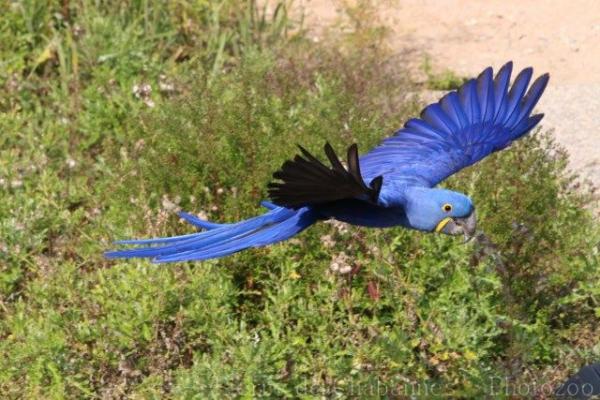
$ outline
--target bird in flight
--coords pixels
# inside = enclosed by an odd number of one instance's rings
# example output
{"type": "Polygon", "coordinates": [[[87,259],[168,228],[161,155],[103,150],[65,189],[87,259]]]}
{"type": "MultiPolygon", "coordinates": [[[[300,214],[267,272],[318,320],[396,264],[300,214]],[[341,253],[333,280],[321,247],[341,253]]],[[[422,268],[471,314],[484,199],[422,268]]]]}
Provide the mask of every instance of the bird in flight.
{"type": "Polygon", "coordinates": [[[519,72],[511,86],[512,62],[508,62],[494,75],[490,66],[475,79],[469,80],[458,89],[447,94],[438,102],[425,107],[418,118],[409,119],[400,130],[367,153],[359,156],[356,144],[348,146],[345,166],[328,143],[323,148],[330,167],[300,146],[300,154],[287,161],[273,175],[274,181],[268,185],[270,201],[261,203],[269,210],[264,214],[237,223],[220,224],[207,221],[182,211],[179,216],[202,231],[180,236],[137,240],[121,240],[116,244],[137,246],[105,253],[108,258],[124,258],[147,257],[158,263],[201,260],[223,257],[248,248],[265,246],[288,239],[319,221],[331,218],[351,224],[370,227],[400,226],[421,231],[473,237],[476,229],[475,207],[469,197],[461,193],[434,187],[441,181],[492,153],[503,149],[527,133],[540,122],[544,114],[531,115],[549,80],[549,74],[540,75],[530,86],[533,70],[528,67],[519,72]]]}

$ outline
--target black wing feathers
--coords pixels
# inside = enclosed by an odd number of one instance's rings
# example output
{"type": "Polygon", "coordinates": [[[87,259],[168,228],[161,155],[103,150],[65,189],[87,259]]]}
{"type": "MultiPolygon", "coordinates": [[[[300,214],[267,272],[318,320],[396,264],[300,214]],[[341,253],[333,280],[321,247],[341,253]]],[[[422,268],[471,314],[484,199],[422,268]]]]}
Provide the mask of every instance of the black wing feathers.
{"type": "Polygon", "coordinates": [[[357,145],[353,144],[348,148],[347,157],[348,169],[344,167],[330,144],[326,143],[324,151],[332,166],[328,167],[299,145],[302,156],[298,155],[292,160],[286,161],[279,170],[273,174],[273,178],[282,182],[273,182],[268,185],[269,196],[275,204],[290,208],[298,208],[306,205],[327,203],[338,200],[353,198],[376,202],[382,185],[382,177],[379,176],[372,180],[370,186],[366,185],[362,178],[359,165],[357,145]]]}

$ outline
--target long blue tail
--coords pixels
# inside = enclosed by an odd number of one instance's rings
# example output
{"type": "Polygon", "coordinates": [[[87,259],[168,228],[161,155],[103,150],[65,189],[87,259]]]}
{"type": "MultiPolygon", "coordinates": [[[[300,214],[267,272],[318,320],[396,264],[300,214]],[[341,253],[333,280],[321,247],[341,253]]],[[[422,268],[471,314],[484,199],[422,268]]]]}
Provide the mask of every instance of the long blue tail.
{"type": "Polygon", "coordinates": [[[115,244],[132,245],[138,245],[139,247],[113,251],[105,253],[106,258],[135,258],[139,257],[152,258],[154,263],[201,260],[223,257],[248,248],[264,246],[288,239],[300,232],[317,221],[317,217],[314,211],[307,207],[296,210],[274,206],[268,202],[262,204],[270,210],[265,214],[236,223],[230,224],[218,224],[202,220],[192,215],[183,212],[178,214],[189,223],[206,231],[179,236],[162,238],[119,241],[115,244]]]}

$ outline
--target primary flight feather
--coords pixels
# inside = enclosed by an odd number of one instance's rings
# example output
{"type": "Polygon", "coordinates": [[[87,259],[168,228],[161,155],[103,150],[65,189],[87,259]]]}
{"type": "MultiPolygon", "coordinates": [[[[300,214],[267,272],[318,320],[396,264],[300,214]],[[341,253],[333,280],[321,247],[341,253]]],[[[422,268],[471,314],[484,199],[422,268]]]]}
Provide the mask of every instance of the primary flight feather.
{"type": "Polygon", "coordinates": [[[269,211],[262,215],[233,224],[221,224],[205,221],[183,212],[178,215],[203,231],[181,236],[139,240],[125,240],[116,243],[138,246],[105,253],[108,258],[147,257],[158,263],[212,259],[229,255],[247,248],[264,246],[290,238],[320,220],[332,218],[352,224],[373,227],[401,226],[422,231],[471,236],[475,233],[476,225],[475,209],[470,199],[464,194],[434,187],[441,181],[462,169],[503,148],[530,131],[542,119],[543,114],[530,115],[547,86],[549,75],[544,73],[531,84],[532,68],[523,69],[510,85],[512,65],[509,61],[494,75],[491,67],[487,68],[475,79],[471,79],[456,91],[449,92],[438,102],[427,106],[419,117],[407,121],[403,128],[361,157],[354,143],[348,148],[345,167],[329,143],[325,144],[324,151],[331,166],[326,165],[300,146],[301,154],[286,162],[273,174],[274,180],[268,187],[270,202],[262,202],[269,211]]]}

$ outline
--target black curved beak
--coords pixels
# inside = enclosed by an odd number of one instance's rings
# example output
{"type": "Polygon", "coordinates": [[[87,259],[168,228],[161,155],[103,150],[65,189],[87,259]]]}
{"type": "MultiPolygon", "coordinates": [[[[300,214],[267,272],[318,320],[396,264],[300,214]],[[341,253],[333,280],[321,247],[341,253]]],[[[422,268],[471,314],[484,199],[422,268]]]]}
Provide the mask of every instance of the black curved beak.
{"type": "Polygon", "coordinates": [[[463,234],[465,237],[465,243],[471,240],[475,235],[477,226],[476,213],[474,209],[473,212],[468,216],[464,218],[449,218],[441,222],[440,224],[445,223],[435,231],[450,235],[458,235],[463,234]]]}

